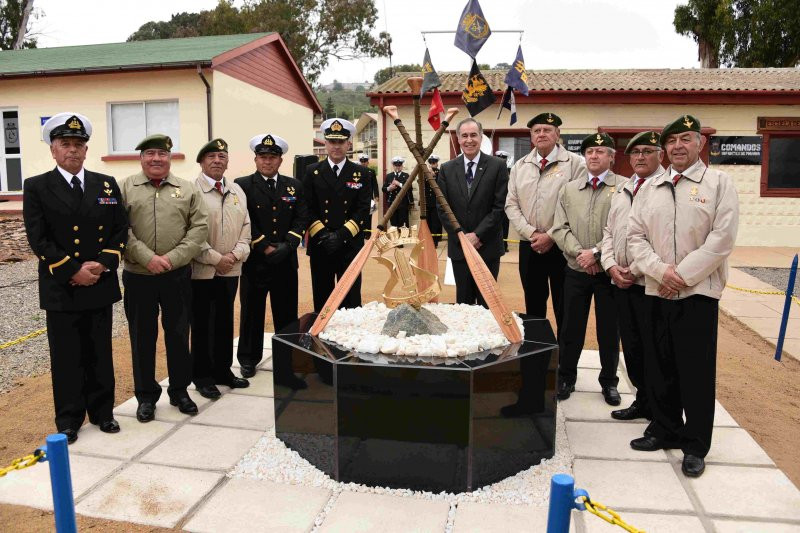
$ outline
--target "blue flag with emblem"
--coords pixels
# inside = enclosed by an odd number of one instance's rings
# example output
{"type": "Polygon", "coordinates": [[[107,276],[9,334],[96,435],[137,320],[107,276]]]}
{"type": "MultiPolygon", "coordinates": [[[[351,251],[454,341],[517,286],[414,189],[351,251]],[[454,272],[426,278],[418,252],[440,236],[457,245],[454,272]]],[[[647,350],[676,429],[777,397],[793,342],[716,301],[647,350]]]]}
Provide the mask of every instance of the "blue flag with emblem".
{"type": "Polygon", "coordinates": [[[516,110],[515,98],[513,92],[513,88],[509,85],[504,93],[497,119],[499,118],[501,113],[504,108],[510,110],[511,114],[510,125],[512,125],[517,121],[516,110]]]}
{"type": "Polygon", "coordinates": [[[518,48],[514,63],[507,73],[504,81],[509,87],[514,89],[526,96],[529,94],[528,82],[521,45],[518,48]]]}
{"type": "Polygon", "coordinates": [[[484,17],[478,0],[469,0],[461,15],[454,42],[455,46],[474,58],[491,34],[490,26],[484,17]]]}

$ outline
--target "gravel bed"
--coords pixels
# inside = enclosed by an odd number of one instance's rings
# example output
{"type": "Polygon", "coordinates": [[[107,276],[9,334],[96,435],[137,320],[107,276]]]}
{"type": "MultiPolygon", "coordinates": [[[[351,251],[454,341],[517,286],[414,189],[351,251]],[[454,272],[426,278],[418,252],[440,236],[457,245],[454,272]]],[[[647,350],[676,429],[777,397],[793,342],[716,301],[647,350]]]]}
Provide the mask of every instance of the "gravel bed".
{"type": "MultiPolygon", "coordinates": [[[[573,457],[566,434],[564,415],[559,411],[557,418],[555,456],[539,464],[506,479],[471,492],[455,494],[446,492],[436,493],[406,489],[395,489],[337,482],[316,468],[294,451],[285,446],[283,442],[275,437],[274,428],[270,429],[227,475],[231,478],[261,479],[286,484],[324,488],[332,491],[332,496],[315,521],[314,531],[323,523],[326,515],[334,506],[339,494],[344,491],[383,494],[420,499],[446,501],[450,503],[452,516],[460,502],[472,502],[529,505],[546,508],[549,501],[550,479],[555,473],[566,473],[572,475],[573,457]]],[[[448,526],[452,528],[452,519],[448,519],[448,526]]]]}
{"type": "MultiPolygon", "coordinates": [[[[0,264],[0,340],[2,344],[46,327],[46,314],[39,307],[37,260],[28,260],[16,263],[0,264]]],[[[0,351],[0,392],[9,391],[19,379],[44,374],[50,371],[49,351],[46,333],[0,351]]],[[[114,305],[113,335],[118,336],[128,329],[121,302],[114,305]]]]}
{"type": "MultiPolygon", "coordinates": [[[[736,267],[737,269],[757,278],[763,282],[770,284],[778,290],[782,291],[786,291],[789,279],[790,268],[747,267],[736,267]]],[[[793,294],[800,297],[800,279],[796,279],[793,294]]]]}

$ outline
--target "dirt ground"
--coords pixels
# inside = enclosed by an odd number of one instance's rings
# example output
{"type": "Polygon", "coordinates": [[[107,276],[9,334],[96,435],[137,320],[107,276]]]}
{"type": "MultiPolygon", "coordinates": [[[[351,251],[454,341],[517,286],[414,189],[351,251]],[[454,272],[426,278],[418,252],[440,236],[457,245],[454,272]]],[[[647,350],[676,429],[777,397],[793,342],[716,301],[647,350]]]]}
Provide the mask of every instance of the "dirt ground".
{"type": "MultiPolygon", "coordinates": [[[[800,363],[786,355],[781,364],[771,359],[774,349],[762,339],[732,318],[721,316],[718,342],[717,397],[739,424],[748,431],[795,484],[800,486],[800,416],[800,363]]],[[[44,442],[45,435],[54,431],[51,384],[49,374],[22,380],[11,390],[0,396],[0,466],[29,453],[44,442]]],[[[38,532],[52,529],[52,513],[19,506],[0,505],[0,531],[38,532]]],[[[133,396],[130,349],[129,341],[126,336],[114,340],[116,387],[116,404],[122,403],[133,396]]],[[[523,309],[524,304],[513,251],[502,263],[499,284],[509,306],[517,310],[523,309]]],[[[370,260],[365,270],[361,297],[365,303],[379,298],[386,279],[384,268],[370,260]]],[[[163,529],[83,517],[78,517],[79,530],[95,529],[114,532],[149,532],[163,529]]],[[[311,289],[307,257],[302,250],[300,255],[300,314],[312,310],[311,289]]],[[[166,376],[163,343],[159,345],[157,370],[158,380],[166,376]]],[[[586,348],[596,348],[593,311],[587,331],[586,348]]],[[[454,301],[454,287],[445,286],[441,301],[454,301]]],[[[264,330],[272,331],[269,314],[264,330]]],[[[439,265],[443,276],[444,261],[439,265]]],[[[236,320],[238,324],[238,303],[236,320]]],[[[552,323],[552,310],[549,317],[552,323]]]]}

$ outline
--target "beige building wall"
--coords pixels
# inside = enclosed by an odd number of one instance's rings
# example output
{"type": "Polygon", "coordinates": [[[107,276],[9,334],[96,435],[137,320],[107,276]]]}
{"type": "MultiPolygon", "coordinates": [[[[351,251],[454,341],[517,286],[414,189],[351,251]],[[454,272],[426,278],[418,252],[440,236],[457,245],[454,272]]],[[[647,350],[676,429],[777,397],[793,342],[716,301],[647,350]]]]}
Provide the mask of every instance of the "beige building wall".
{"type": "MultiPolygon", "coordinates": [[[[591,133],[599,127],[661,127],[681,114],[689,112],[700,120],[703,126],[716,129],[715,135],[756,135],[757,116],[800,116],[800,106],[774,105],[752,105],[742,106],[720,105],[693,105],[689,107],[670,105],[620,105],[521,105],[517,107],[518,121],[513,128],[525,132],[527,120],[542,111],[550,111],[561,117],[564,123],[560,129],[563,134],[591,133]]],[[[726,165],[714,167],[729,173],[734,179],[740,202],[740,221],[737,246],[800,246],[800,198],[761,198],[760,193],[761,167],[753,165],[726,165]]],[[[389,120],[386,125],[387,142],[385,154],[389,162],[395,154],[406,158],[405,170],[410,173],[415,163],[396,127],[389,120]]],[[[499,120],[496,119],[497,107],[485,111],[475,118],[487,129],[509,129],[509,113],[505,109],[499,120]]],[[[398,106],[399,115],[413,139],[414,119],[412,105],[398,106]]],[[[445,133],[434,151],[441,157],[442,164],[450,158],[450,136],[445,133]]],[[[423,105],[423,140],[426,145],[434,134],[426,120],[427,110],[423,105]]],[[[449,129],[453,130],[458,122],[469,115],[464,106],[458,106],[459,112],[449,129]]],[[[384,151],[379,145],[379,169],[392,166],[383,162],[384,151]]],[[[411,215],[411,224],[419,220],[416,209],[411,215]]],[[[379,123],[379,144],[382,124],[385,116],[381,115],[379,123]]]]}
{"type": "Polygon", "coordinates": [[[227,175],[233,178],[253,173],[255,169],[253,152],[249,150],[249,141],[253,136],[263,133],[271,133],[282,137],[289,145],[289,153],[284,155],[280,173],[292,176],[294,156],[302,154],[313,154],[313,137],[308,130],[313,121],[313,110],[309,108],[280,97],[220,72],[213,72],[213,93],[212,114],[213,136],[223,138],[228,142],[230,160],[227,175]]]}
{"type": "Polygon", "coordinates": [[[56,167],[48,146],[41,138],[40,117],[67,111],[77,112],[87,116],[92,123],[93,131],[85,167],[91,170],[112,175],[119,179],[139,171],[139,161],[102,161],[101,157],[109,154],[111,149],[109,137],[109,103],[178,99],[181,129],[179,151],[186,154],[186,159],[173,161],[172,170],[177,176],[186,177],[193,175],[196,167],[194,156],[207,137],[205,88],[195,71],[148,71],[140,72],[3,80],[0,92],[3,107],[16,107],[19,113],[22,168],[24,178],[48,171],[56,167]]]}

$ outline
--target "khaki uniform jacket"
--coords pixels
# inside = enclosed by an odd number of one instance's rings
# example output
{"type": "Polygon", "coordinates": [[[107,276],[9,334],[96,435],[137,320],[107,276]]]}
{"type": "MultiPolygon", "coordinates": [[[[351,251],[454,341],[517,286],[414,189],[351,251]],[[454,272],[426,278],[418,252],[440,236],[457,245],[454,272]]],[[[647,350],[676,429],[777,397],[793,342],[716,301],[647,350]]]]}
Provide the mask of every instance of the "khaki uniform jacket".
{"type": "Polygon", "coordinates": [[[193,183],[179,178],[170,173],[157,190],[141,171],[124,179],[120,185],[123,202],[128,213],[130,228],[124,263],[125,270],[139,274],[151,275],[146,266],[154,255],[165,255],[172,264],[173,270],[186,265],[200,252],[208,234],[207,215],[201,192],[193,183]]]}
{"type": "Polygon", "coordinates": [[[673,188],[669,168],[661,175],[647,181],[640,189],[630,215],[628,231],[629,253],[634,259],[635,274],[643,273],[646,277],[646,294],[656,296],[668,265],[677,265],[676,270],[688,286],[673,298],[680,299],[697,294],[719,299],[727,280],[727,258],[733,249],[738,228],[738,198],[733,181],[726,173],[708,168],[700,161],[685,172],[684,177],[673,188]]]}
{"type": "Polygon", "coordinates": [[[511,224],[523,239],[530,240],[534,231],[547,232],[552,228],[559,193],[565,184],[576,179],[586,179],[587,173],[584,161],[581,157],[567,150],[561,145],[557,145],[557,156],[555,161],[549,163],[542,173],[536,159],[536,150],[531,151],[528,155],[515,163],[510,172],[505,208],[505,212],[511,224]]]}
{"type": "MultiPolygon", "coordinates": [[[[624,267],[631,267],[633,260],[632,256],[628,253],[627,236],[628,220],[632,204],[635,200],[634,189],[638,178],[635,173],[623,187],[619,188],[612,198],[606,225],[603,231],[603,241],[601,249],[601,267],[606,271],[614,266],[624,267]]],[[[646,179],[654,179],[666,170],[660,165],[657,170],[646,179]]],[[[645,286],[644,276],[640,275],[635,279],[635,284],[645,286]]]]}
{"type": "Polygon", "coordinates": [[[251,229],[246,196],[240,186],[232,181],[224,177],[225,195],[221,195],[208,181],[201,172],[194,184],[201,190],[208,216],[208,237],[200,253],[192,262],[192,279],[213,279],[215,275],[226,277],[238,277],[241,273],[242,265],[250,253],[251,229]],[[236,261],[228,274],[217,274],[215,267],[223,256],[230,252],[236,257],[236,261]]]}
{"type": "Polygon", "coordinates": [[[625,177],[617,175],[609,171],[597,190],[593,190],[586,178],[571,181],[564,186],[559,196],[554,219],[554,224],[549,233],[564,255],[570,268],[580,272],[586,271],[577,264],[576,256],[583,250],[602,247],[603,234],[611,204],[612,198],[627,181],[625,177]]]}

